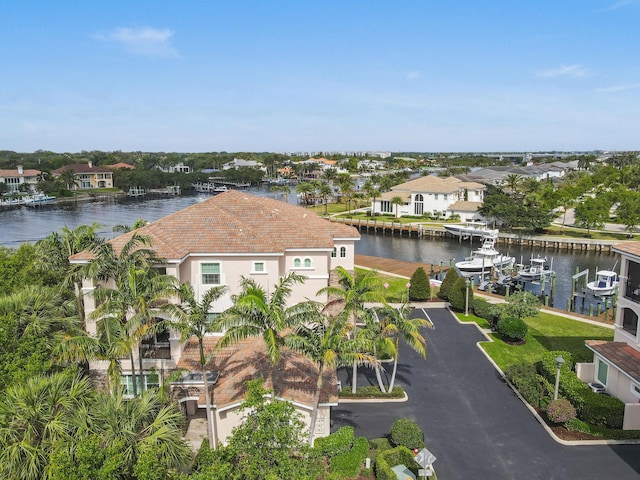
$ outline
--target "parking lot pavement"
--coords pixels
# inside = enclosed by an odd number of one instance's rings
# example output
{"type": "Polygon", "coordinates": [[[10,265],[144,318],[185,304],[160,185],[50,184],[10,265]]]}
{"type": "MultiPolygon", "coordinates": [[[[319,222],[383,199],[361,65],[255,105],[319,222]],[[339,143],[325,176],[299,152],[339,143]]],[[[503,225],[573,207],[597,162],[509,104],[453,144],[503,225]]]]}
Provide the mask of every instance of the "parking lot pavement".
{"type": "MultiPolygon", "coordinates": [[[[372,438],[386,436],[392,423],[399,418],[411,418],[419,424],[425,433],[427,448],[438,458],[434,465],[440,479],[592,479],[612,478],[627,479],[640,478],[640,445],[563,446],[554,441],[504,382],[475,343],[485,339],[473,325],[460,325],[447,309],[429,309],[428,314],[435,324],[435,329],[426,331],[427,345],[427,360],[423,359],[403,345],[396,382],[407,390],[408,401],[403,403],[375,404],[341,404],[332,410],[333,430],[345,425],[353,425],[357,434],[372,438]]],[[[361,367],[358,377],[359,385],[377,385],[373,371],[361,367]]],[[[343,388],[350,388],[350,368],[338,372],[343,388]]],[[[413,314],[423,316],[425,311],[417,309],[413,314]]]]}

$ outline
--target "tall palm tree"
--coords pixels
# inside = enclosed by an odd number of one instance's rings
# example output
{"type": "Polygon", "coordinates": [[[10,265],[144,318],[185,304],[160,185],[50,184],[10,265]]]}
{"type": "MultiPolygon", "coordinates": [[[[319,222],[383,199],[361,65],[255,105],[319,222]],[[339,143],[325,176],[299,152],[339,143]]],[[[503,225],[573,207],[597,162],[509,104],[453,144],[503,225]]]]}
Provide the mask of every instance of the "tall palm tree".
{"type": "Polygon", "coordinates": [[[322,198],[324,215],[328,215],[328,198],[333,195],[333,189],[326,181],[322,181],[318,183],[316,191],[318,195],[322,198]]]}
{"type": "Polygon", "coordinates": [[[327,371],[351,364],[364,364],[374,366],[379,364],[378,360],[369,353],[372,348],[371,342],[363,337],[357,338],[347,338],[351,328],[345,317],[330,318],[316,314],[306,322],[297,326],[292,333],[285,336],[285,344],[292,350],[310,359],[317,365],[318,375],[314,399],[314,409],[311,416],[309,432],[309,443],[313,446],[313,437],[317,420],[324,376],[327,371]]]}
{"type": "MultiPolygon", "coordinates": [[[[331,285],[319,290],[318,295],[328,294],[329,300],[327,305],[330,309],[334,306],[339,305],[341,311],[336,315],[343,319],[350,325],[352,338],[357,338],[357,323],[367,315],[366,303],[384,303],[384,298],[377,272],[373,270],[361,271],[352,274],[343,267],[339,266],[334,270],[337,276],[337,285],[331,285]]],[[[357,363],[353,363],[352,392],[355,393],[357,388],[357,363]]]]}
{"type": "Polygon", "coordinates": [[[378,317],[382,327],[383,336],[389,336],[393,338],[394,346],[389,350],[393,353],[394,361],[394,365],[388,391],[391,392],[394,386],[399,356],[399,343],[402,338],[410,347],[424,358],[426,358],[426,341],[419,328],[434,326],[428,320],[420,318],[409,318],[413,309],[408,303],[404,303],[399,309],[389,305],[385,305],[379,313],[378,317]]]}
{"type": "Polygon", "coordinates": [[[65,289],[73,288],[75,295],[78,315],[84,324],[85,319],[84,296],[82,289],[82,284],[86,268],[82,265],[70,263],[69,258],[73,255],[86,250],[94,249],[103,242],[98,233],[101,224],[95,223],[89,225],[84,225],[71,229],[65,226],[58,232],[54,232],[35,244],[36,252],[41,268],[63,279],[61,286],[65,289]]]}
{"type": "Polygon", "coordinates": [[[0,478],[20,480],[38,480],[45,477],[45,471],[50,455],[56,442],[72,440],[75,432],[74,421],[85,410],[84,406],[90,401],[91,387],[88,378],[76,376],[63,372],[47,377],[32,377],[24,383],[11,386],[0,401],[0,478]]]}
{"type": "Polygon", "coordinates": [[[164,310],[170,313],[175,322],[173,326],[181,332],[181,342],[195,336],[198,340],[200,366],[202,372],[205,396],[209,444],[212,448],[217,448],[217,438],[214,424],[215,420],[211,410],[211,401],[206,368],[209,358],[205,353],[203,341],[206,334],[217,330],[211,309],[213,303],[225,294],[226,286],[213,287],[204,293],[200,301],[197,300],[194,290],[190,283],[184,283],[178,287],[177,292],[181,304],[174,304],[170,303],[165,306],[164,310]]]}
{"type": "Polygon", "coordinates": [[[296,192],[300,195],[302,195],[302,201],[305,206],[309,205],[309,195],[315,191],[315,187],[312,183],[307,181],[308,182],[303,182],[299,183],[296,187],[296,192]]]}
{"type": "Polygon", "coordinates": [[[509,189],[511,196],[518,196],[520,191],[520,186],[523,180],[523,176],[516,174],[509,174],[504,178],[503,184],[509,189]]]}
{"type": "Polygon", "coordinates": [[[403,199],[399,196],[393,196],[390,201],[391,205],[395,205],[395,218],[399,218],[399,206],[404,204],[404,203],[403,199]]]}
{"type": "Polygon", "coordinates": [[[342,197],[344,197],[348,212],[351,208],[351,201],[355,192],[353,182],[349,174],[340,174],[339,179],[339,187],[342,197]]]}
{"type": "Polygon", "coordinates": [[[73,169],[66,169],[61,172],[59,176],[61,180],[64,184],[67,189],[72,190],[78,185],[78,180],[76,177],[76,171],[73,169]]]}
{"type": "MultiPolygon", "coordinates": [[[[381,361],[386,359],[391,358],[395,355],[395,344],[392,339],[392,333],[387,322],[381,321],[379,314],[380,308],[375,307],[369,309],[365,312],[364,319],[365,327],[359,331],[359,337],[365,338],[370,340],[373,348],[372,353],[375,358],[381,361]]],[[[382,378],[382,366],[379,362],[375,367],[376,378],[381,392],[387,392],[382,378]]]]}
{"type": "Polygon", "coordinates": [[[363,189],[367,196],[371,202],[371,214],[373,214],[375,209],[375,204],[376,198],[382,195],[380,191],[371,179],[369,179],[363,184],[363,189]]]}
{"type": "MultiPolygon", "coordinates": [[[[305,282],[305,277],[292,272],[280,279],[272,292],[268,292],[252,279],[242,278],[241,283],[241,291],[235,299],[234,305],[221,314],[219,318],[219,327],[226,332],[218,343],[217,348],[222,348],[252,337],[262,337],[266,349],[266,353],[273,368],[277,365],[281,355],[281,349],[284,343],[283,333],[288,330],[305,321],[308,315],[313,313],[316,309],[315,303],[310,301],[298,303],[287,308],[287,300],[291,293],[293,286],[305,282]]],[[[274,382],[274,372],[272,368],[271,375],[272,390],[277,393],[277,387],[274,382]]]]}

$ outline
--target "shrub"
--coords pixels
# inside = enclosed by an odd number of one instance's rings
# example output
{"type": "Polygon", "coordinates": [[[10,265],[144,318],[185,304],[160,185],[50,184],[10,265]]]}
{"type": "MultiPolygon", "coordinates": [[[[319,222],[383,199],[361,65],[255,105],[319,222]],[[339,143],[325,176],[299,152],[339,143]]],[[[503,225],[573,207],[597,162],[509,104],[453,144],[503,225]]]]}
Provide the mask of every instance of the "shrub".
{"type": "Polygon", "coordinates": [[[501,334],[505,339],[517,341],[522,340],[525,338],[528,331],[528,326],[522,319],[515,317],[506,317],[499,320],[496,326],[497,332],[501,334]]]}
{"type": "Polygon", "coordinates": [[[331,457],[346,453],[351,449],[354,439],[354,428],[351,426],[343,426],[333,433],[326,437],[317,438],[314,442],[314,449],[324,456],[331,457]]]}
{"type": "MultiPolygon", "coordinates": [[[[448,299],[452,307],[453,308],[459,311],[463,311],[466,306],[466,296],[467,292],[466,279],[459,277],[455,282],[451,288],[448,293],[448,299]]],[[[473,300],[473,290],[469,287],[469,308],[472,304],[473,300]]]]}
{"type": "Polygon", "coordinates": [[[489,321],[489,322],[493,321],[494,316],[497,316],[499,311],[499,305],[493,304],[482,298],[474,298],[472,302],[470,300],[470,305],[473,310],[475,315],[479,317],[489,321]]]}
{"type": "Polygon", "coordinates": [[[399,446],[381,453],[376,460],[375,468],[376,480],[398,480],[395,474],[391,469],[392,467],[403,463],[406,466],[416,475],[420,467],[414,459],[413,453],[406,447],[402,446],[399,446]]]}
{"type": "Polygon", "coordinates": [[[363,465],[369,451],[369,443],[365,437],[359,437],[354,440],[352,448],[347,452],[331,458],[330,465],[331,473],[343,477],[356,477],[363,465]]]}
{"type": "Polygon", "coordinates": [[[450,298],[448,296],[451,289],[455,283],[460,277],[457,272],[455,268],[449,268],[446,273],[445,277],[440,287],[438,294],[439,297],[447,301],[450,298]]]}
{"type": "Polygon", "coordinates": [[[430,281],[423,267],[418,267],[410,278],[409,299],[413,301],[424,301],[430,299],[431,294],[430,281]]]}
{"type": "Polygon", "coordinates": [[[413,421],[407,418],[403,418],[395,421],[391,427],[390,432],[390,438],[393,445],[400,446],[405,446],[411,449],[418,448],[422,448],[425,446],[423,433],[419,426],[413,421]]]}
{"type": "Polygon", "coordinates": [[[518,291],[509,296],[506,300],[506,303],[503,305],[501,315],[504,317],[513,317],[521,319],[529,317],[537,317],[540,311],[541,303],[539,299],[533,294],[527,291],[518,291]]]}
{"type": "Polygon", "coordinates": [[[400,386],[394,386],[391,392],[382,392],[378,386],[364,386],[362,387],[358,387],[355,394],[349,389],[344,389],[339,392],[339,397],[342,398],[403,398],[405,394],[404,389],[400,386]]]}
{"type": "Polygon", "coordinates": [[[520,393],[525,400],[530,404],[536,407],[542,407],[547,404],[551,397],[552,390],[545,378],[538,374],[534,365],[530,364],[516,364],[505,369],[505,374],[508,379],[520,393]]]}
{"type": "Polygon", "coordinates": [[[567,400],[563,398],[559,398],[551,401],[548,405],[546,410],[549,420],[555,423],[565,423],[575,418],[576,417],[576,413],[575,409],[571,403],[567,400]]]}

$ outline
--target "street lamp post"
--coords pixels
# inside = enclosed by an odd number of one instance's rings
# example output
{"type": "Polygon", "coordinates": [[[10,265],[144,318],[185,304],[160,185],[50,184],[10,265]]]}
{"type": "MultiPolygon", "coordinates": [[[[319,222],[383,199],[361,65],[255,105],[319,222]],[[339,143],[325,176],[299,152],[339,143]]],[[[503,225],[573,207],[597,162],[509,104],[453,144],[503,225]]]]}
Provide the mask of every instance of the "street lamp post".
{"type": "Polygon", "coordinates": [[[468,277],[465,281],[466,288],[465,305],[465,316],[468,316],[469,302],[469,294],[470,280],[468,277]]]}
{"type": "Polygon", "coordinates": [[[558,396],[559,384],[561,367],[566,362],[562,356],[558,355],[555,360],[556,362],[557,369],[555,386],[554,395],[554,400],[558,400],[558,396]]]}
{"type": "Polygon", "coordinates": [[[407,291],[407,302],[408,304],[410,300],[409,296],[411,284],[409,281],[406,285],[407,291]]]}

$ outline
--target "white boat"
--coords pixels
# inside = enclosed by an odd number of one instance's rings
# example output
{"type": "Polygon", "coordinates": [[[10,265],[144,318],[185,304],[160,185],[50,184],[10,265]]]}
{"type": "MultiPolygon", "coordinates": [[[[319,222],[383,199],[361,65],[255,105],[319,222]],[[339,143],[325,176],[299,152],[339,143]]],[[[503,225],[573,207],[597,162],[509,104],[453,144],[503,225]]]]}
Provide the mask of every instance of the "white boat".
{"type": "Polygon", "coordinates": [[[23,198],[23,203],[27,206],[38,206],[46,204],[51,203],[55,200],[55,197],[47,195],[43,193],[37,193],[30,195],[23,198]]]}
{"type": "Polygon", "coordinates": [[[522,280],[527,281],[533,281],[540,280],[543,275],[545,276],[549,275],[553,273],[550,267],[547,262],[547,258],[538,256],[538,257],[530,259],[529,265],[523,268],[518,271],[518,275],[522,280]]]}
{"type": "Polygon", "coordinates": [[[586,287],[588,291],[592,292],[594,296],[602,297],[614,295],[617,292],[619,283],[618,274],[614,271],[604,270],[597,271],[595,280],[587,283],[586,287]]]}
{"type": "Polygon", "coordinates": [[[225,185],[217,185],[219,186],[215,186],[212,192],[213,193],[221,193],[225,192],[229,190],[227,186],[225,185]]]}
{"type": "Polygon", "coordinates": [[[485,222],[467,222],[460,224],[443,225],[446,231],[454,236],[466,238],[475,236],[484,237],[490,236],[496,238],[498,234],[498,230],[489,229],[485,222]]]}
{"type": "Polygon", "coordinates": [[[497,251],[495,247],[495,243],[496,237],[485,237],[481,247],[473,252],[471,257],[459,262],[455,262],[455,266],[463,277],[470,277],[476,275],[482,275],[491,273],[492,268],[500,271],[513,265],[515,261],[514,257],[510,256],[504,255],[497,251]]]}

